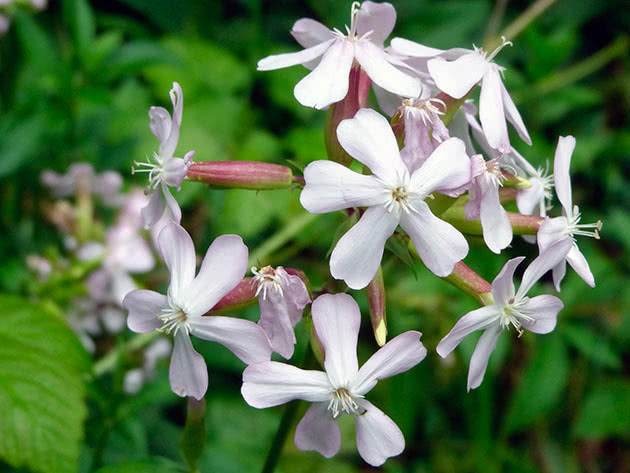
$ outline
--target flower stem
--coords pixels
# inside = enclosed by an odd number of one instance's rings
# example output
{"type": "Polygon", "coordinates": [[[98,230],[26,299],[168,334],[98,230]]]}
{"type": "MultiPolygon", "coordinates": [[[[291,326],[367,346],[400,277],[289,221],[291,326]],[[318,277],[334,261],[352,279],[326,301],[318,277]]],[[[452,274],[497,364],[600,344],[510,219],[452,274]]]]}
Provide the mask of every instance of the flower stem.
{"type": "Polygon", "coordinates": [[[93,365],[93,376],[96,378],[106,373],[114,368],[120,356],[124,353],[129,351],[138,350],[149,344],[160,336],[160,332],[155,331],[153,332],[138,334],[116,349],[110,351],[93,365]]]}
{"type": "Polygon", "coordinates": [[[485,44],[485,50],[492,51],[501,43],[501,37],[505,37],[507,41],[511,40],[517,36],[525,29],[537,18],[558,0],[538,0],[532,4],[511,23],[507,26],[499,36],[499,37],[485,44]]]}

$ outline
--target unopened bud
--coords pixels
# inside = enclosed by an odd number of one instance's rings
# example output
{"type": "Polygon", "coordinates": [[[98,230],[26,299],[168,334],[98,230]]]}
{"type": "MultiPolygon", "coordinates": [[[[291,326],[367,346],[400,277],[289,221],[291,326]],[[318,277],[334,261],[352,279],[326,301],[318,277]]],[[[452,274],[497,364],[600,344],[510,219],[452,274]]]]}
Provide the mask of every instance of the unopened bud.
{"type": "Polygon", "coordinates": [[[386,342],[387,333],[386,316],[386,299],[385,288],[383,278],[382,270],[380,267],[373,279],[368,285],[366,289],[371,321],[376,341],[379,346],[383,346],[386,342]]]}
{"type": "Polygon", "coordinates": [[[504,178],[502,185],[509,188],[510,187],[518,189],[527,189],[532,187],[531,183],[528,179],[508,173],[504,172],[503,174],[504,178]]]}
{"type": "Polygon", "coordinates": [[[234,188],[238,189],[263,190],[280,189],[290,187],[294,181],[291,169],[285,166],[269,163],[246,161],[212,161],[210,162],[193,162],[188,169],[187,178],[193,181],[203,182],[213,188],[224,189],[234,188]]]}
{"type": "Polygon", "coordinates": [[[257,285],[254,277],[247,277],[242,279],[240,283],[231,291],[226,295],[209,311],[207,315],[220,315],[241,310],[257,303],[258,299],[256,293],[257,285]]]}

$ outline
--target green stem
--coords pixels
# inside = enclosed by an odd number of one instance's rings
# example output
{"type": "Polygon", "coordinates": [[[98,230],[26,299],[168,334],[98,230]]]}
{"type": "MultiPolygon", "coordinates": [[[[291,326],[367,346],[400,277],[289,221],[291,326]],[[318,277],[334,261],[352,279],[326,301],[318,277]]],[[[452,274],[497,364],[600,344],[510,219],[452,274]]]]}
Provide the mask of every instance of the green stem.
{"type": "Polygon", "coordinates": [[[138,334],[116,349],[112,350],[94,364],[93,369],[93,374],[95,378],[104,374],[114,368],[122,354],[124,353],[142,348],[158,338],[161,334],[160,332],[154,331],[153,332],[138,334]]]}
{"type": "MultiPolygon", "coordinates": [[[[500,37],[505,37],[508,41],[513,39],[517,36],[533,22],[537,18],[558,0],[537,0],[503,30],[500,37]]],[[[485,46],[487,51],[492,51],[501,43],[500,38],[496,38],[492,41],[488,42],[485,46]]]]}

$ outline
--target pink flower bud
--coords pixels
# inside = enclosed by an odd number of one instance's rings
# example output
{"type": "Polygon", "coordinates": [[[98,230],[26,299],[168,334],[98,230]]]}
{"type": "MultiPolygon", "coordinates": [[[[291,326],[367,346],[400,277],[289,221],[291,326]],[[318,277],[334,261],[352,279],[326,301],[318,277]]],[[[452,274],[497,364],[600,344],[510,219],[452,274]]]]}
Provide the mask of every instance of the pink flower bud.
{"type": "Polygon", "coordinates": [[[293,183],[293,177],[291,169],[285,166],[269,163],[246,161],[213,161],[209,162],[193,162],[187,171],[187,178],[194,181],[203,182],[214,188],[224,189],[231,188],[257,190],[265,190],[287,188],[293,183]]]}
{"type": "Polygon", "coordinates": [[[386,342],[387,332],[386,309],[386,296],[382,270],[380,267],[376,274],[372,280],[368,285],[366,289],[371,321],[376,341],[379,346],[383,346],[386,342]]]}

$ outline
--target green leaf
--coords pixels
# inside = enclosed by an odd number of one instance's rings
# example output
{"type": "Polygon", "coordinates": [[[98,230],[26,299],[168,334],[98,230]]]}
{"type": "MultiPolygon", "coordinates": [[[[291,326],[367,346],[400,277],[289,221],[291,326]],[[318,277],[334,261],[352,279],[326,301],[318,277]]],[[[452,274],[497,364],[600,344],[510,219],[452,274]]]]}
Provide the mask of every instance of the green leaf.
{"type": "Polygon", "coordinates": [[[598,439],[610,436],[630,433],[630,383],[626,380],[609,380],[595,385],[584,401],[574,429],[574,434],[581,438],[598,439]]]}
{"type": "MultiPolygon", "coordinates": [[[[112,55],[106,63],[106,67],[102,71],[109,78],[114,79],[119,77],[131,75],[151,66],[177,63],[178,58],[156,42],[143,40],[125,42],[120,48],[112,55]]],[[[171,84],[167,84],[166,90],[170,90],[171,84]]]]}
{"type": "Polygon", "coordinates": [[[393,253],[404,263],[411,269],[413,273],[415,278],[417,279],[417,273],[415,265],[412,257],[409,251],[408,245],[408,241],[403,235],[395,234],[389,238],[386,244],[386,248],[393,253]]]}
{"type": "Polygon", "coordinates": [[[41,142],[45,134],[47,125],[47,118],[44,113],[33,113],[25,117],[17,114],[7,114],[0,121],[0,143],[2,143],[2,158],[0,161],[0,178],[11,174],[33,159],[41,149],[41,142]]]}
{"type": "Polygon", "coordinates": [[[112,465],[104,467],[96,471],[95,473],[178,473],[186,471],[181,465],[170,460],[159,458],[154,458],[154,459],[143,461],[122,463],[117,465],[112,465]]]}
{"type": "Polygon", "coordinates": [[[26,467],[36,472],[51,473],[76,472],[83,430],[82,426],[86,413],[83,376],[88,370],[88,357],[76,337],[66,324],[38,306],[15,296],[0,295],[3,322],[0,326],[0,446],[0,458],[15,467],[26,467]]]}
{"type": "Polygon", "coordinates": [[[561,333],[573,347],[583,354],[589,359],[601,365],[615,369],[621,367],[621,360],[618,354],[614,352],[610,345],[603,339],[601,335],[594,333],[592,329],[575,325],[563,325],[561,333]]]}
{"type": "Polygon", "coordinates": [[[95,30],[95,24],[93,12],[89,4],[86,0],[64,0],[62,6],[64,19],[71,32],[74,42],[76,48],[80,58],[84,60],[89,53],[94,40],[95,30]]]}
{"type": "Polygon", "coordinates": [[[559,401],[566,386],[568,377],[569,362],[566,349],[560,337],[556,334],[552,334],[545,337],[536,337],[535,352],[528,364],[510,403],[504,428],[509,432],[518,431],[533,424],[552,409],[559,401]]]}

